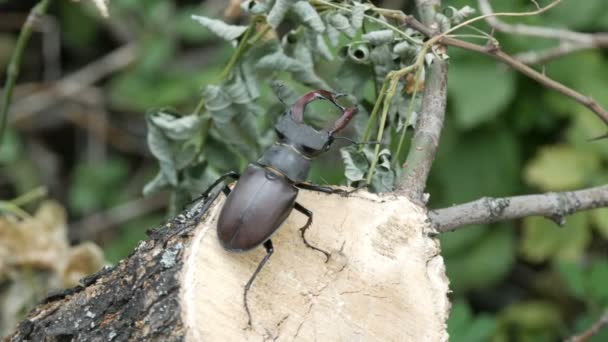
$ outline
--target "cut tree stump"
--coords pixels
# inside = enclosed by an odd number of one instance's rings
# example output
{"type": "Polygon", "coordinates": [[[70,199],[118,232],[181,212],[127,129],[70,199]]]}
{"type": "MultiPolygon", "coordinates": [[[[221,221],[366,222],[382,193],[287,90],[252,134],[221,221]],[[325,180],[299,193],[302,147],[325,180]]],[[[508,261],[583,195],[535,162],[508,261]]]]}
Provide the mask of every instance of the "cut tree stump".
{"type": "Polygon", "coordinates": [[[81,286],[50,296],[30,313],[8,340],[115,341],[133,340],[246,341],[282,340],[287,341],[447,341],[446,321],[449,313],[448,284],[438,242],[427,219],[426,210],[401,197],[390,195],[379,196],[359,191],[347,198],[302,190],[297,200],[315,214],[306,238],[313,244],[332,253],[327,264],[324,255],[304,246],[298,229],[307,221],[304,215],[294,211],[273,238],[275,252],[256,279],[248,295],[253,322],[249,329],[243,302],[243,287],[265,254],[263,247],[244,253],[230,253],[220,247],[216,233],[216,221],[224,200],[223,195],[198,205],[151,232],[149,240],[142,242],[130,256],[115,266],[83,280],[81,286]]]}

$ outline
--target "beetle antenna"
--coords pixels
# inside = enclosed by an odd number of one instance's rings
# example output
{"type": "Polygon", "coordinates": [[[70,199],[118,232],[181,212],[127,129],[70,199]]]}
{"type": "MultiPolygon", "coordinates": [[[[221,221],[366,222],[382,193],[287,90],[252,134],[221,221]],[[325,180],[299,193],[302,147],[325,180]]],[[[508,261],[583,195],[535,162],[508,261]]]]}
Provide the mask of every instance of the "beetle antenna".
{"type": "Polygon", "coordinates": [[[332,137],[335,139],[341,139],[350,142],[350,143],[356,145],[379,144],[382,142],[377,141],[359,142],[349,138],[345,137],[337,136],[332,137]]]}
{"type": "Polygon", "coordinates": [[[286,107],[290,107],[284,100],[281,95],[282,95],[282,90],[285,89],[285,85],[281,82],[276,81],[274,85],[276,89],[274,92],[278,100],[286,107]]]}

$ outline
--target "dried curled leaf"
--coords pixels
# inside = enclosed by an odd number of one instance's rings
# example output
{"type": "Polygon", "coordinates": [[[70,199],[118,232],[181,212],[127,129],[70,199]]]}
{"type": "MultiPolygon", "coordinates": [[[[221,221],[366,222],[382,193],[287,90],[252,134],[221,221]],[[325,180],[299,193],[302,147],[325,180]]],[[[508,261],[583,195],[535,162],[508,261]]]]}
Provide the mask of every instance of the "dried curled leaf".
{"type": "Polygon", "coordinates": [[[247,26],[235,25],[226,24],[226,23],[220,20],[209,18],[204,16],[192,15],[192,19],[196,20],[203,26],[207,28],[219,37],[223,39],[228,41],[232,41],[241,36],[248,28],[247,26]]]}
{"type": "Polygon", "coordinates": [[[270,10],[268,14],[266,19],[268,24],[270,24],[273,28],[277,28],[282,21],[292,5],[299,0],[276,0],[273,7],[270,10]]]}
{"type": "Polygon", "coordinates": [[[329,23],[335,28],[339,31],[343,33],[350,38],[352,38],[356,35],[356,30],[352,27],[347,17],[339,13],[333,13],[329,18],[329,23]]]}
{"type": "Polygon", "coordinates": [[[392,42],[394,37],[394,34],[392,30],[379,30],[377,31],[368,32],[362,36],[362,39],[376,45],[387,44],[392,42]]]}
{"type": "Polygon", "coordinates": [[[448,16],[452,23],[454,24],[458,24],[468,17],[474,14],[476,11],[475,9],[467,5],[465,5],[465,6],[459,9],[456,8],[452,6],[448,6],[448,8],[451,12],[448,16]]]}
{"type": "Polygon", "coordinates": [[[18,321],[23,313],[27,311],[51,291],[56,291],[64,287],[70,287],[78,284],[78,280],[101,269],[105,263],[103,253],[99,247],[92,243],[71,247],[68,240],[67,231],[66,213],[64,208],[54,201],[47,201],[42,203],[34,215],[27,219],[18,221],[7,217],[0,217],[0,279],[3,285],[0,289],[0,335],[5,335],[18,321]]]}
{"type": "Polygon", "coordinates": [[[367,6],[358,3],[354,5],[352,9],[351,20],[352,27],[356,30],[358,30],[362,28],[363,21],[365,13],[364,13],[367,8],[367,6]]]}
{"type": "Polygon", "coordinates": [[[256,68],[268,71],[286,71],[291,73],[296,80],[313,87],[325,89],[330,89],[332,88],[319,78],[311,67],[304,64],[300,61],[294,58],[289,57],[280,50],[274,53],[264,56],[256,64],[256,68]]]}
{"type": "Polygon", "coordinates": [[[308,1],[299,1],[294,4],[292,8],[295,14],[307,25],[317,32],[321,33],[325,31],[325,25],[323,21],[317,12],[308,1]]]}
{"type": "Polygon", "coordinates": [[[160,111],[149,116],[152,123],[161,129],[170,139],[180,140],[189,139],[199,130],[202,123],[201,117],[197,115],[176,116],[166,112],[160,111]]]}

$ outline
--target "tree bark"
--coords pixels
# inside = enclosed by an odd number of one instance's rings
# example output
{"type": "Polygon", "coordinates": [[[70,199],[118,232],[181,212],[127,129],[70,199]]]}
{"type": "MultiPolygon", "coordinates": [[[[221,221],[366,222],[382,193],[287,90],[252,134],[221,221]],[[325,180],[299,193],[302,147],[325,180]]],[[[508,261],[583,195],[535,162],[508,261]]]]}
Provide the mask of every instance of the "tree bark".
{"type": "Polygon", "coordinates": [[[311,243],[332,253],[328,263],[322,254],[304,246],[298,230],[307,221],[303,215],[294,211],[273,238],[275,252],[256,279],[249,293],[249,304],[253,320],[252,328],[247,328],[247,318],[243,305],[243,287],[264,255],[263,247],[247,253],[230,253],[220,248],[215,231],[217,217],[224,201],[224,196],[196,206],[150,232],[150,239],[141,243],[131,255],[114,267],[82,280],[82,285],[51,296],[29,313],[8,341],[73,341],[180,340],[198,341],[285,340],[307,340],[447,341],[446,321],[449,313],[448,284],[438,243],[424,209],[403,197],[391,195],[378,196],[360,191],[346,198],[301,190],[297,201],[314,212],[313,224],[306,234],[311,243]]]}

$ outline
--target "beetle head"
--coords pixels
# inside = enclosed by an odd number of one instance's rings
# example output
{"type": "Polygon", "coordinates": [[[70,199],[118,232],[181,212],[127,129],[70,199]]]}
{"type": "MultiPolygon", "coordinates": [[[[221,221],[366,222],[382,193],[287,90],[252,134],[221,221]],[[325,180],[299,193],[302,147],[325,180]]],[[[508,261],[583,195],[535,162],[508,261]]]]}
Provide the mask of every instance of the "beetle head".
{"type": "Polygon", "coordinates": [[[333,135],[344,128],[350,121],[358,111],[357,107],[346,108],[338,103],[337,99],[346,95],[334,93],[324,90],[317,90],[304,95],[295,102],[287,113],[281,117],[279,121],[275,126],[280,142],[292,146],[302,154],[308,157],[314,157],[328,150],[333,142],[333,135]],[[342,111],[342,115],[327,128],[319,131],[308,125],[303,120],[303,114],[305,108],[309,103],[319,99],[328,100],[342,111]]]}

